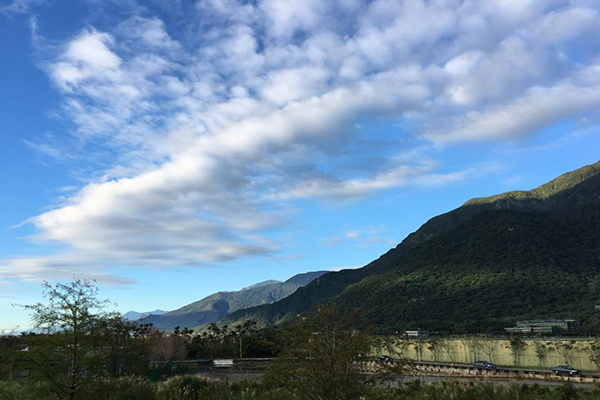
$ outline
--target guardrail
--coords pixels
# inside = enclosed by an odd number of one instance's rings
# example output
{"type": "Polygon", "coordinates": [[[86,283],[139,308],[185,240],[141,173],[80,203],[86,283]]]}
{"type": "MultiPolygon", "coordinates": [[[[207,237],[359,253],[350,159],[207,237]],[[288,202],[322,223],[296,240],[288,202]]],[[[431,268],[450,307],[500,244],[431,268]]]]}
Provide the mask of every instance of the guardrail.
{"type": "MultiPolygon", "coordinates": [[[[495,369],[485,369],[477,368],[470,364],[458,364],[427,362],[414,362],[410,361],[406,363],[391,362],[398,365],[409,364],[408,372],[417,375],[457,376],[487,378],[505,378],[560,381],[579,383],[600,383],[600,374],[561,375],[557,375],[553,372],[548,370],[539,370],[523,368],[503,367],[498,367],[495,369]]],[[[367,374],[370,369],[374,372],[381,369],[382,362],[373,360],[363,362],[367,374]]]]}
{"type": "MultiPolygon", "coordinates": [[[[557,375],[549,370],[508,367],[499,367],[489,370],[477,368],[470,364],[456,364],[436,362],[427,362],[407,361],[399,362],[393,361],[392,364],[400,366],[407,365],[406,373],[410,375],[457,376],[490,379],[499,378],[557,381],[579,383],[600,383],[600,374],[594,374],[584,373],[580,375],[557,375]]],[[[262,365],[263,369],[265,363],[273,362],[274,358],[246,358],[242,359],[233,359],[233,367],[244,369],[250,364],[262,365]]],[[[368,358],[360,362],[363,373],[376,373],[380,371],[384,363],[374,358],[368,358]]],[[[190,360],[173,361],[169,363],[189,366],[194,365],[208,367],[214,366],[213,359],[194,359],[190,360]]],[[[150,365],[164,365],[165,361],[153,361],[150,365]]]]}

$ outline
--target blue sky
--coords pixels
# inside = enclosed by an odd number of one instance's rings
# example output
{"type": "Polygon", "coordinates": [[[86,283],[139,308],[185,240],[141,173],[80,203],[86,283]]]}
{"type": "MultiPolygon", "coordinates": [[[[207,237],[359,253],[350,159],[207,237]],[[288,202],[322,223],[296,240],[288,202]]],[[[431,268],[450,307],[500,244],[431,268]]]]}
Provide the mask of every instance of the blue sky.
{"type": "Polygon", "coordinates": [[[95,279],[120,311],[173,309],[219,290],[235,290],[266,279],[285,279],[304,271],[360,267],[390,249],[429,218],[457,207],[470,198],[537,186],[562,173],[599,160],[600,141],[600,1],[492,1],[288,0],[146,0],[1,0],[0,5],[0,182],[0,330],[28,326],[28,316],[11,304],[38,301],[41,280],[95,279]]]}

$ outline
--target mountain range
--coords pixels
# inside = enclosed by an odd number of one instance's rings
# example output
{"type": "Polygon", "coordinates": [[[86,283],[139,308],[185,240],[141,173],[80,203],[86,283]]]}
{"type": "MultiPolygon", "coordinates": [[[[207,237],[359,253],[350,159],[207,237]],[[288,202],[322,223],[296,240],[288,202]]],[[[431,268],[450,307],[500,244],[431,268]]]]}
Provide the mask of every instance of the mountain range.
{"type": "Polygon", "coordinates": [[[362,309],[363,325],[373,325],[381,334],[419,328],[455,333],[499,332],[519,319],[576,317],[583,331],[600,330],[600,312],[593,307],[600,304],[600,162],[565,174],[533,190],[509,192],[489,197],[471,199],[455,210],[431,219],[401,242],[398,246],[362,268],[328,273],[285,298],[273,303],[232,312],[218,323],[232,325],[251,318],[263,325],[280,324],[295,318],[300,313],[309,312],[319,304],[332,303],[343,309],[362,309]]]}
{"type": "Polygon", "coordinates": [[[161,315],[167,312],[168,311],[160,310],[153,310],[155,311],[144,312],[130,311],[122,315],[123,318],[130,321],[137,321],[150,315],[161,315]]]}
{"type": "Polygon", "coordinates": [[[269,304],[288,296],[301,287],[308,284],[315,279],[326,273],[328,271],[315,271],[296,275],[284,282],[273,280],[263,282],[250,286],[239,291],[219,292],[213,294],[198,301],[191,303],[176,310],[159,315],[149,315],[141,319],[140,323],[151,323],[160,330],[173,330],[176,326],[194,328],[219,320],[234,311],[260,305],[269,304]]]}

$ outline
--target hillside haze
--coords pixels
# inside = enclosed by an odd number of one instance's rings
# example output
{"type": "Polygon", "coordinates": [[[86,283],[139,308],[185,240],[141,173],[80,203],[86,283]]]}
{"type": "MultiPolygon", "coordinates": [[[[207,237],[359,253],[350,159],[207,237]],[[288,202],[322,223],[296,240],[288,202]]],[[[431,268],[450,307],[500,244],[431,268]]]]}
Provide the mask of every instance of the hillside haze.
{"type": "Polygon", "coordinates": [[[195,328],[218,320],[232,312],[242,309],[274,302],[288,296],[301,287],[309,283],[318,277],[326,273],[326,271],[315,271],[296,275],[284,282],[270,280],[247,287],[239,291],[225,292],[218,292],[173,311],[168,312],[161,315],[150,315],[140,321],[142,323],[151,323],[160,330],[172,330],[177,326],[195,328]]]}
{"type": "Polygon", "coordinates": [[[392,250],[361,269],[329,273],[290,296],[275,303],[233,313],[222,320],[222,324],[232,324],[248,318],[256,319],[263,324],[278,324],[286,321],[322,302],[333,302],[345,309],[362,308],[366,324],[374,324],[379,331],[386,333],[419,328],[459,333],[478,332],[498,332],[520,319],[574,317],[582,322],[582,329],[600,329],[600,320],[594,307],[600,303],[600,162],[563,175],[532,191],[515,191],[489,197],[472,199],[457,209],[431,219],[392,250]]]}

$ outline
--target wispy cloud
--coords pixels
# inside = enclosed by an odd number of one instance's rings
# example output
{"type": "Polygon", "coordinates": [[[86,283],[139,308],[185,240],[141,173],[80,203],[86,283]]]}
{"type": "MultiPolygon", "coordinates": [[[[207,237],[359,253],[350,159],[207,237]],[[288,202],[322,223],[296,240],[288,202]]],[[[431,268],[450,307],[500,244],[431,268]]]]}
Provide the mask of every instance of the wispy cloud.
{"type": "MultiPolygon", "coordinates": [[[[41,51],[42,66],[63,98],[61,116],[71,128],[58,152],[45,140],[29,145],[51,156],[67,153],[87,158],[90,182],[53,209],[27,220],[37,230],[31,239],[65,246],[65,252],[45,257],[5,259],[0,276],[27,279],[55,274],[70,275],[82,265],[94,265],[92,273],[109,274],[109,265],[198,265],[275,254],[282,248],[267,230],[290,223],[289,204],[299,199],[323,199],[336,202],[355,201],[403,186],[449,184],[469,178],[470,170],[441,173],[434,154],[439,148],[467,141],[510,140],[531,135],[550,124],[593,113],[600,104],[600,66],[593,56],[600,27],[597,8],[561,1],[545,3],[530,1],[508,2],[345,1],[264,1],[205,0],[169,8],[178,18],[161,18],[133,0],[125,5],[136,15],[99,28],[88,26],[59,45],[41,51]],[[371,117],[408,127],[415,144],[395,140],[393,129],[385,139],[365,137],[355,127],[371,117]],[[374,149],[378,162],[366,156],[367,147],[374,149]],[[576,42],[578,54],[572,54],[571,44],[576,42]],[[349,162],[361,168],[343,168],[349,162]]],[[[388,237],[359,232],[360,244],[391,243],[388,237]]],[[[30,2],[16,1],[9,6],[25,13],[30,2]]]]}
{"type": "Polygon", "coordinates": [[[23,14],[28,13],[31,9],[31,7],[36,5],[45,3],[48,0],[13,0],[13,1],[0,7],[0,12],[7,14],[23,14]]]}
{"type": "Polygon", "coordinates": [[[321,245],[332,248],[337,247],[343,244],[349,244],[356,248],[369,248],[375,244],[379,245],[392,246],[396,244],[396,241],[387,234],[387,228],[384,226],[371,226],[365,229],[350,229],[337,236],[332,236],[321,239],[321,245]]]}

